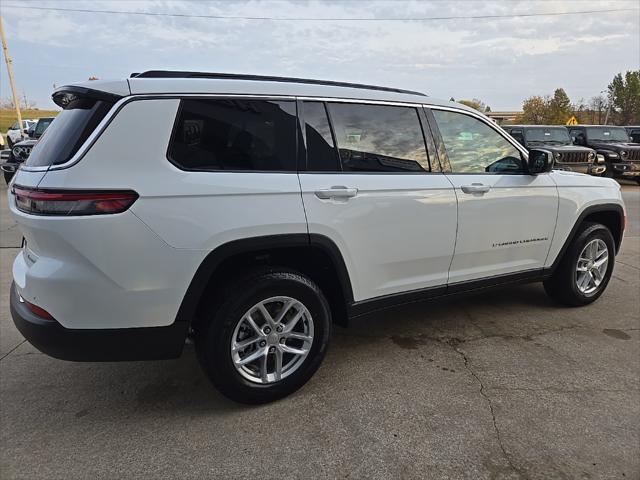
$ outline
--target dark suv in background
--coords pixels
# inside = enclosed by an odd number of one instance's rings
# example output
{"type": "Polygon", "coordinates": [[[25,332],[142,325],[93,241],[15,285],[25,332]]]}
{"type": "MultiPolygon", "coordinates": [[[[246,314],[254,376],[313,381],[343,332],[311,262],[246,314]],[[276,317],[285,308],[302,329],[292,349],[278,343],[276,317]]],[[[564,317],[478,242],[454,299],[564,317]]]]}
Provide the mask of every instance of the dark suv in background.
{"type": "Polygon", "coordinates": [[[566,126],[575,144],[595,149],[598,154],[603,155],[606,163],[606,170],[605,174],[607,177],[632,179],[640,184],[640,144],[632,142],[625,127],[589,125],[566,126]]]}
{"type": "Polygon", "coordinates": [[[15,143],[10,150],[8,157],[0,166],[3,171],[5,180],[8,184],[17,169],[29,156],[33,147],[44,133],[54,119],[54,117],[44,117],[37,120],[37,122],[30,126],[27,132],[29,138],[25,140],[15,143]]]}
{"type": "Polygon", "coordinates": [[[508,133],[528,150],[541,148],[553,152],[554,168],[560,170],[567,170],[581,173],[598,175],[606,172],[603,164],[597,162],[596,150],[573,144],[566,128],[562,126],[524,125],[508,125],[503,127],[508,133]]]}

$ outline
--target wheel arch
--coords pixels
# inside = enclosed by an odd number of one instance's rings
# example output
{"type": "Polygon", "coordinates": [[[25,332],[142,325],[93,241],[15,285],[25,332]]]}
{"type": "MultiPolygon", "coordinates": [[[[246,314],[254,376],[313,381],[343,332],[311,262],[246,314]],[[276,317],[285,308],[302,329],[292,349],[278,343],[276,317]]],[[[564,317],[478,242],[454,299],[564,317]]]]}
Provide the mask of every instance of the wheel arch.
{"type": "Polygon", "coordinates": [[[331,307],[334,323],[347,325],[347,305],[353,303],[353,293],[346,265],[338,247],[326,236],[314,234],[281,234],[241,239],[228,242],[211,251],[200,264],[183,298],[175,321],[191,323],[197,320],[205,299],[211,297],[223,284],[218,281],[238,272],[255,266],[269,265],[290,267],[309,277],[316,282],[327,298],[331,307]]]}
{"type": "Polygon", "coordinates": [[[558,254],[553,263],[548,269],[549,273],[553,273],[562,259],[578,232],[581,225],[586,222],[594,222],[599,223],[607,227],[610,231],[614,239],[616,255],[620,248],[623,236],[625,225],[625,215],[623,207],[619,204],[615,203],[608,203],[589,206],[582,211],[578,217],[558,254]]]}

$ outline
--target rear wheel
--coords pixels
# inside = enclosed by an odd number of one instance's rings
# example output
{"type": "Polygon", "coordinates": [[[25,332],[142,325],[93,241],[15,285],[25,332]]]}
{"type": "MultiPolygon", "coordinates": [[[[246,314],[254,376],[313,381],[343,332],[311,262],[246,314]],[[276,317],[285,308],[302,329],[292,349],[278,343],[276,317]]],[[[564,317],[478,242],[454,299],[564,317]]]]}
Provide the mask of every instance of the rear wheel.
{"type": "Polygon", "coordinates": [[[316,371],[323,359],[328,345],[331,325],[330,309],[322,293],[314,282],[299,273],[283,269],[255,271],[239,278],[216,300],[212,301],[206,319],[196,327],[196,347],[199,360],[212,382],[224,395],[238,402],[251,404],[266,403],[283,397],[295,391],[307,382],[316,371]]]}
{"type": "Polygon", "coordinates": [[[609,230],[602,224],[586,222],[582,227],[570,245],[552,277],[543,282],[548,295],[558,302],[570,306],[579,306],[588,304],[594,301],[604,292],[609,281],[613,270],[615,259],[615,247],[614,240],[609,230]]]}

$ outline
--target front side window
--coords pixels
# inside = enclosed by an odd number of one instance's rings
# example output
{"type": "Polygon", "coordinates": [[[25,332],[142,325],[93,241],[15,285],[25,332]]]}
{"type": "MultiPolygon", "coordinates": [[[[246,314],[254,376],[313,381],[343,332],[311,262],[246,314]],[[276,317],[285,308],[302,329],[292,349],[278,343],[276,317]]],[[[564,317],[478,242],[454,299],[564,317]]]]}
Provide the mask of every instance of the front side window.
{"type": "Polygon", "coordinates": [[[338,103],[330,103],[329,109],[339,150],[343,170],[359,172],[420,172],[429,171],[429,163],[417,109],[408,107],[338,103]]]}
{"type": "Polygon", "coordinates": [[[449,111],[433,110],[433,114],[442,137],[450,164],[453,173],[524,173],[524,163],[519,151],[498,132],[483,122],[469,115],[449,111]]]}
{"type": "Polygon", "coordinates": [[[321,102],[304,102],[304,116],[306,137],[307,153],[307,171],[330,171],[335,172],[341,170],[338,155],[334,145],[330,126],[324,104],[321,102]]]}
{"type": "Polygon", "coordinates": [[[170,160],[182,169],[190,170],[273,171],[296,172],[296,107],[293,101],[271,101],[236,99],[183,99],[173,134],[168,154],[170,160]]]}

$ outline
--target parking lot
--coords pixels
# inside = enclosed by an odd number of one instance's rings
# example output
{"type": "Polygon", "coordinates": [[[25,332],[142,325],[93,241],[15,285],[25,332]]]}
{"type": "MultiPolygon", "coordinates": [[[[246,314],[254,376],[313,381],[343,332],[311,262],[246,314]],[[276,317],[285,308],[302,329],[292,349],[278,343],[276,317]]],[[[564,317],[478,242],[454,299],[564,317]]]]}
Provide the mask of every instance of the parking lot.
{"type": "Polygon", "coordinates": [[[335,327],[328,357],[312,380],[293,396],[266,406],[248,407],[229,402],[212,388],[200,369],[189,344],[182,358],[173,361],[121,363],[71,363],[48,358],[25,342],[12,324],[8,304],[12,262],[22,238],[7,214],[6,187],[0,189],[1,254],[0,343],[0,478],[8,478],[203,478],[523,478],[640,478],[640,188],[630,183],[622,188],[629,215],[626,237],[607,291],[597,303],[584,308],[571,309],[554,306],[537,283],[465,297],[389,310],[357,320],[347,329],[335,327]]]}

